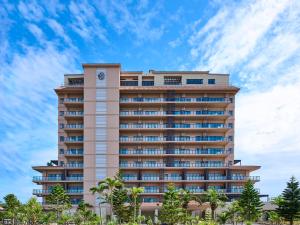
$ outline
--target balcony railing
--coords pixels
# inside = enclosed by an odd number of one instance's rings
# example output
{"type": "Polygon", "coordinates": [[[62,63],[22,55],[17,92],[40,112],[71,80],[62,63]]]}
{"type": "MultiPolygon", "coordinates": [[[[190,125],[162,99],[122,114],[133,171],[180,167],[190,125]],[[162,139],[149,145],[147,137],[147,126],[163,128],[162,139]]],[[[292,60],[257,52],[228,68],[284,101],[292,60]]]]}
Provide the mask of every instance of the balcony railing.
{"type": "Polygon", "coordinates": [[[226,111],[218,111],[202,110],[194,111],[181,110],[177,111],[120,111],[120,115],[123,116],[140,116],[159,115],[170,115],[168,116],[185,115],[204,115],[217,116],[224,115],[228,115],[230,114],[226,111]]]}
{"type": "Polygon", "coordinates": [[[83,155],[83,149],[68,149],[65,154],[68,155],[83,155]]]}
{"type": "Polygon", "coordinates": [[[65,166],[63,167],[70,168],[83,168],[84,164],[82,163],[68,163],[63,165],[65,166]]]}
{"type": "Polygon", "coordinates": [[[159,136],[145,136],[147,137],[141,136],[131,137],[121,136],[120,138],[120,142],[168,142],[172,141],[181,142],[220,142],[229,141],[229,139],[225,137],[221,136],[194,136],[196,137],[188,136],[167,136],[163,137],[159,136]]]}
{"type": "Polygon", "coordinates": [[[83,98],[64,98],[63,102],[68,103],[83,103],[84,99],[83,101],[83,98]]]}
{"type": "Polygon", "coordinates": [[[186,124],[180,123],[164,124],[152,123],[128,124],[121,123],[119,127],[122,129],[145,129],[145,128],[149,129],[153,129],[172,128],[203,128],[207,129],[212,128],[229,128],[226,124],[218,123],[193,123],[195,124],[184,123],[186,124]]]}
{"type": "MultiPolygon", "coordinates": [[[[33,193],[34,195],[41,194],[50,194],[51,192],[51,190],[39,189],[33,189],[33,193]]],[[[79,194],[83,193],[83,189],[67,189],[66,192],[68,194],[79,194]]]]}
{"type": "Polygon", "coordinates": [[[231,153],[231,150],[227,150],[220,148],[210,148],[208,149],[120,149],[119,153],[121,154],[119,155],[160,155],[164,154],[187,155],[203,155],[201,154],[210,155],[216,155],[227,154],[231,153]]]}
{"type": "Polygon", "coordinates": [[[120,163],[120,168],[159,168],[166,167],[171,168],[169,167],[180,168],[184,167],[193,168],[201,168],[220,167],[228,167],[228,164],[226,164],[222,162],[219,163],[215,162],[216,163],[211,162],[195,163],[190,163],[187,162],[183,163],[120,163]]]}
{"type": "Polygon", "coordinates": [[[231,176],[231,179],[234,180],[246,180],[259,181],[260,180],[260,176],[231,176]]]}
{"type": "MultiPolygon", "coordinates": [[[[182,102],[186,103],[193,102],[198,103],[196,102],[211,103],[209,102],[216,103],[228,103],[231,101],[227,98],[217,97],[209,97],[191,98],[186,98],[182,97],[174,98],[147,98],[139,97],[133,98],[121,97],[120,100],[121,103],[127,103],[125,102],[131,103],[150,102],[157,102],[161,103],[168,102],[182,102]]],[[[131,85],[129,86],[134,86],[132,85],[131,85]]]]}
{"type": "Polygon", "coordinates": [[[66,124],[65,123],[64,128],[71,129],[83,129],[83,124],[66,124]]]}
{"type": "Polygon", "coordinates": [[[60,177],[50,177],[38,176],[34,176],[33,179],[33,181],[37,181],[35,182],[42,181],[82,181],[83,179],[83,177],[64,177],[66,178],[60,177]]]}
{"type": "Polygon", "coordinates": [[[79,116],[83,116],[84,114],[84,112],[82,111],[65,111],[64,114],[66,116],[75,116],[73,117],[79,116]]]}
{"type": "Polygon", "coordinates": [[[73,137],[65,137],[64,140],[66,142],[83,142],[83,136],[77,136],[73,137]]]}

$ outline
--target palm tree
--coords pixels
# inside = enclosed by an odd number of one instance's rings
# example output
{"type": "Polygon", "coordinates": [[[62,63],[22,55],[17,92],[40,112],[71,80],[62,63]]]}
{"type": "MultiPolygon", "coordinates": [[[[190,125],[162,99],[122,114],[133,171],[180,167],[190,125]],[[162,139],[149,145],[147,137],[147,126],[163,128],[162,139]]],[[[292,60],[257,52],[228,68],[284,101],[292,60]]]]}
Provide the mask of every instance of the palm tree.
{"type": "Polygon", "coordinates": [[[218,207],[221,204],[227,199],[225,195],[221,193],[220,193],[215,189],[213,188],[209,188],[204,194],[204,200],[208,202],[209,202],[210,207],[211,211],[211,217],[214,221],[215,217],[215,211],[218,207]]]}
{"type": "Polygon", "coordinates": [[[114,190],[123,186],[123,184],[119,177],[117,176],[113,178],[108,177],[98,183],[98,186],[94,187],[93,186],[90,190],[93,194],[98,193],[99,195],[100,200],[99,204],[99,208],[101,211],[100,207],[101,203],[101,196],[104,196],[105,200],[110,204],[111,212],[111,217],[113,214],[113,201],[112,194],[114,190]]]}
{"type": "Polygon", "coordinates": [[[221,214],[217,215],[217,220],[220,224],[221,225],[227,224],[225,223],[229,220],[230,216],[228,212],[222,212],[221,214]]]}
{"type": "Polygon", "coordinates": [[[137,201],[138,197],[138,195],[144,192],[144,188],[140,187],[134,187],[132,188],[131,188],[130,192],[133,200],[134,208],[134,213],[133,217],[134,216],[133,220],[134,224],[136,222],[137,212],[138,207],[139,209],[137,201]]]}

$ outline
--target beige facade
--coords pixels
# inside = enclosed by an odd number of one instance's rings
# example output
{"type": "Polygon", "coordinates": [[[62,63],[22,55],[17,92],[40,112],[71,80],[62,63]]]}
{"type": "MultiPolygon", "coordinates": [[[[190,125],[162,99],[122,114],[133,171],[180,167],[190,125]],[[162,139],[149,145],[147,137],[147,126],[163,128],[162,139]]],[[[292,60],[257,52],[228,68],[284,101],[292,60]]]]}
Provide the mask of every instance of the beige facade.
{"type": "Polygon", "coordinates": [[[42,185],[42,189],[35,189],[33,194],[44,198],[51,191],[51,187],[58,183],[62,184],[69,194],[74,205],[83,200],[97,207],[98,203],[97,197],[88,190],[107,176],[113,176],[120,170],[127,187],[136,186],[144,187],[142,210],[153,210],[162,199],[162,195],[169,183],[174,183],[176,187],[186,189],[199,195],[212,187],[232,198],[238,197],[248,179],[259,182],[259,177],[251,177],[249,173],[260,168],[257,166],[247,166],[241,165],[240,161],[234,159],[234,112],[235,96],[239,89],[229,84],[229,74],[212,74],[207,71],[157,71],[151,70],[147,73],[122,71],[119,64],[83,64],[83,74],[65,74],[65,85],[55,89],[59,100],[58,115],[58,160],[54,160],[47,166],[32,167],[43,174],[39,177],[34,177],[34,182],[42,185]]]}

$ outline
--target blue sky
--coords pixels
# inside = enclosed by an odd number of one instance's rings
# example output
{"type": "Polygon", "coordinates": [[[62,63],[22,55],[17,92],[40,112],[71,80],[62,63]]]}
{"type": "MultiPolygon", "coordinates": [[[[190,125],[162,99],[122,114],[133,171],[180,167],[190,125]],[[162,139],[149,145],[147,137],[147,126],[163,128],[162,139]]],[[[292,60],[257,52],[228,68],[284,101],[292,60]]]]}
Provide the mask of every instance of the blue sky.
{"type": "Polygon", "coordinates": [[[263,194],[278,195],[285,186],[286,181],[293,175],[300,179],[300,137],[299,132],[300,120],[300,1],[295,0],[246,1],[204,1],[200,0],[174,1],[113,1],[109,0],[85,1],[60,1],[56,0],[38,1],[12,1],[0,0],[0,100],[1,104],[0,109],[0,198],[13,191],[23,202],[29,198],[35,185],[30,182],[34,173],[30,166],[45,164],[48,160],[57,158],[57,100],[53,89],[63,83],[63,73],[81,72],[81,62],[120,62],[123,70],[204,70],[231,74],[231,83],[242,88],[236,99],[236,133],[235,144],[236,158],[242,160],[243,164],[257,164],[263,167],[253,175],[260,175],[262,181],[257,185],[263,194]]]}

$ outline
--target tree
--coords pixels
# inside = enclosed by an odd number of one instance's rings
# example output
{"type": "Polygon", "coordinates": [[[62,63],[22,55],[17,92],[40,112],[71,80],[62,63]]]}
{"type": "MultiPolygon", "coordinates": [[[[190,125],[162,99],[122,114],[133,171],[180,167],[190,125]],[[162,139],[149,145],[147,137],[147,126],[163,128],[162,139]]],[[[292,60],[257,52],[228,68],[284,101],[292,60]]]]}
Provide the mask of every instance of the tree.
{"type": "Polygon", "coordinates": [[[188,211],[182,207],[184,202],[181,201],[179,190],[178,192],[173,184],[168,186],[167,190],[168,191],[164,193],[163,200],[163,204],[159,215],[161,223],[168,223],[166,224],[172,225],[181,222],[186,223],[183,220],[187,218],[188,211]]]}
{"type": "Polygon", "coordinates": [[[217,216],[217,220],[220,224],[221,225],[225,225],[227,221],[228,221],[230,217],[229,213],[225,211],[226,212],[223,212],[218,215],[217,216]]]}
{"type": "Polygon", "coordinates": [[[112,195],[113,209],[115,216],[116,214],[117,219],[120,224],[122,223],[129,222],[133,216],[133,212],[134,210],[132,204],[128,204],[133,201],[132,200],[130,197],[130,195],[128,189],[127,189],[122,186],[122,187],[114,189],[112,195]]]}
{"type": "Polygon", "coordinates": [[[140,206],[140,202],[138,198],[139,194],[143,193],[144,191],[144,189],[140,187],[134,187],[130,189],[131,196],[133,200],[133,206],[134,210],[133,217],[133,222],[136,223],[137,211],[139,210],[140,206]]]}
{"type": "Polygon", "coordinates": [[[211,211],[211,217],[213,221],[215,218],[215,211],[218,207],[220,205],[228,198],[222,193],[219,193],[218,191],[213,188],[210,188],[204,193],[203,200],[207,202],[209,202],[210,207],[211,211]]]}
{"type": "Polygon", "coordinates": [[[283,191],[282,196],[282,200],[284,201],[279,202],[278,208],[277,210],[278,214],[284,218],[289,221],[290,225],[293,225],[295,219],[296,219],[300,218],[300,192],[299,183],[300,182],[296,181],[295,177],[292,177],[288,183],[286,189],[283,191]]]}
{"type": "Polygon", "coordinates": [[[74,221],[76,225],[98,225],[101,219],[99,216],[97,216],[92,210],[88,209],[92,207],[92,206],[82,201],[78,204],[78,207],[74,215],[74,221]]]}
{"type": "Polygon", "coordinates": [[[61,185],[55,185],[51,191],[50,195],[46,197],[46,202],[51,205],[51,207],[56,213],[56,221],[58,222],[62,215],[62,213],[63,211],[68,209],[71,208],[71,205],[69,197],[66,193],[64,189],[61,185]]]}
{"type": "MultiPolygon", "coordinates": [[[[90,190],[94,195],[95,193],[99,194],[99,196],[100,200],[103,195],[105,199],[110,205],[111,209],[111,217],[113,214],[113,201],[112,194],[114,190],[123,186],[122,180],[120,179],[119,175],[118,175],[113,178],[108,177],[98,183],[98,186],[94,187],[93,186],[90,190]]],[[[102,203],[99,203],[99,207],[100,209],[100,204],[102,203]]]]}
{"type": "Polygon", "coordinates": [[[244,220],[247,221],[255,221],[260,217],[262,210],[263,203],[260,200],[259,194],[257,190],[255,190],[254,185],[250,180],[248,180],[244,187],[244,189],[239,200],[239,205],[241,208],[241,214],[244,220]]]}
{"type": "Polygon", "coordinates": [[[4,202],[3,207],[4,211],[4,215],[3,215],[5,219],[11,219],[13,225],[17,223],[18,214],[21,208],[21,203],[14,194],[9,194],[4,197],[4,202]]]}
{"type": "Polygon", "coordinates": [[[237,201],[233,201],[228,208],[226,212],[228,213],[229,218],[228,218],[232,223],[234,225],[241,221],[241,215],[240,217],[241,211],[241,207],[240,209],[239,202],[237,201]]]}
{"type": "Polygon", "coordinates": [[[42,206],[38,203],[36,198],[31,198],[23,207],[23,208],[25,223],[32,225],[40,224],[42,220],[43,216],[43,210],[42,206]]]}
{"type": "Polygon", "coordinates": [[[269,222],[270,220],[271,224],[278,225],[282,224],[282,218],[278,213],[274,211],[270,211],[269,213],[268,211],[269,222]]]}

